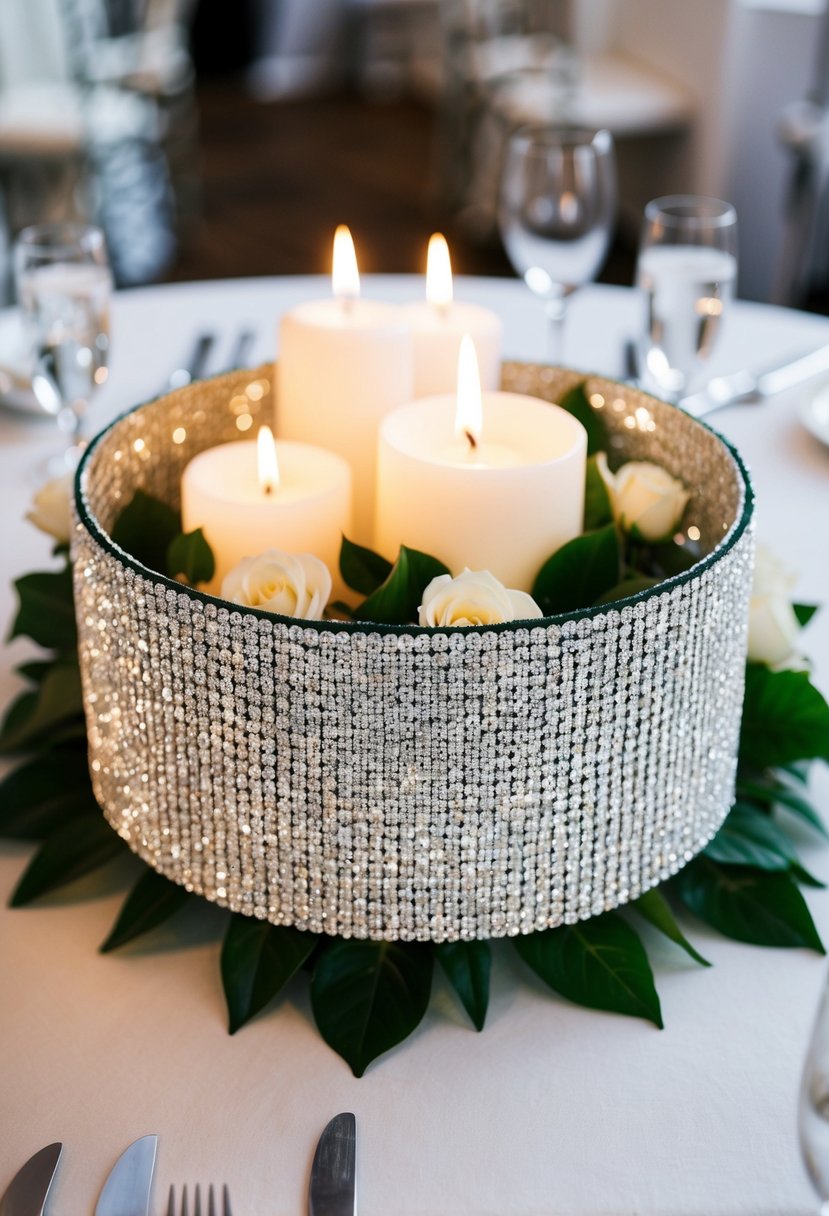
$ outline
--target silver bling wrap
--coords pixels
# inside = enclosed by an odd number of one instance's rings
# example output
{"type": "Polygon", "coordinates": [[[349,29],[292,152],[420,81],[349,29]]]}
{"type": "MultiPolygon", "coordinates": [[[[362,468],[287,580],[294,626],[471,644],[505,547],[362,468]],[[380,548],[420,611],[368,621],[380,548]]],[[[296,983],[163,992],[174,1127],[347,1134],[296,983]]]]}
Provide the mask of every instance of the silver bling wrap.
{"type": "MultiPolygon", "coordinates": [[[[623,904],[675,873],[716,834],[732,803],[742,698],[752,560],[751,490],[740,460],[720,437],[685,414],[628,387],[595,378],[588,382],[589,399],[608,424],[612,459],[652,459],[683,480],[692,493],[681,527],[698,529],[703,557],[691,570],[625,601],[534,623],[451,630],[297,621],[242,608],[200,594],[141,566],[111,542],[113,520],[139,487],[177,507],[181,472],[198,450],[244,436],[272,414],[272,366],[193,384],[128,413],[101,434],[84,455],[76,485],[73,550],[81,667],[94,792],[112,826],[144,860],[174,881],[222,905],[275,923],[350,937],[437,941],[516,935],[576,921],[623,904]]],[[[504,387],[554,401],[580,377],[550,368],[512,363],[504,369],[504,387]]]]}

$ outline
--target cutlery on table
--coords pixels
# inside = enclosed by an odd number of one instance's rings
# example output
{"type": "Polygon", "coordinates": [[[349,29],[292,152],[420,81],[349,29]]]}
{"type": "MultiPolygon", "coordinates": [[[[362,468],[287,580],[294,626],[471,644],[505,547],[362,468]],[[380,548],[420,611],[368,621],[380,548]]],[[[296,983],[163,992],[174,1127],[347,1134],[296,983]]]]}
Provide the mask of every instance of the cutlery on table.
{"type": "Polygon", "coordinates": [[[236,336],[227,364],[227,370],[247,367],[251,351],[256,339],[256,332],[251,328],[245,327],[240,330],[236,336]]]}
{"type": "Polygon", "coordinates": [[[354,1113],[340,1113],[327,1124],[318,1142],[312,1166],[309,1189],[308,1216],[356,1216],[356,1182],[355,1171],[356,1149],[356,1119],[354,1113]]]}
{"type": "MultiPolygon", "coordinates": [[[[218,1216],[218,1209],[213,1185],[211,1184],[208,1189],[206,1216],[218,1216]]],[[[221,1216],[232,1216],[228,1186],[224,1185],[222,1189],[222,1205],[221,1216]]],[[[182,1189],[180,1206],[178,1210],[178,1216],[190,1216],[186,1184],[182,1189]]],[[[195,1188],[194,1199],[193,1216],[202,1216],[201,1192],[198,1183],[195,1188]]],[[[167,1216],[177,1216],[175,1202],[175,1188],[171,1185],[169,1195],[167,1211],[167,1216]]]]}
{"type": "Polygon", "coordinates": [[[191,352],[184,365],[173,370],[168,379],[165,387],[170,390],[183,387],[188,384],[203,377],[210,354],[216,341],[216,337],[214,333],[206,331],[197,335],[191,352]]]}
{"type": "Polygon", "coordinates": [[[148,1216],[150,1193],[154,1169],[158,1137],[154,1135],[147,1135],[133,1142],[122,1154],[111,1170],[102,1190],[95,1211],[95,1216],[148,1216]]]}
{"type": "Polygon", "coordinates": [[[56,1142],[41,1149],[30,1158],[16,1174],[0,1201],[0,1216],[41,1216],[55,1174],[62,1150],[62,1143],[56,1142]]]}

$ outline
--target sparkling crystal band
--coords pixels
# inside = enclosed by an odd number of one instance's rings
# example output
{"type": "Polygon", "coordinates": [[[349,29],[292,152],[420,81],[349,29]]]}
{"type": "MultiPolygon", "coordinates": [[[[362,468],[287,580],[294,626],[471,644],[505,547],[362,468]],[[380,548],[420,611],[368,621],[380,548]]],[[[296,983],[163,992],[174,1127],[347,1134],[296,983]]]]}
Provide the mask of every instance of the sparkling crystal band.
{"type": "MultiPolygon", "coordinates": [[[[590,380],[591,401],[607,420],[614,454],[658,461],[693,492],[683,525],[697,527],[706,557],[690,571],[619,604],[541,621],[536,625],[447,630],[294,621],[224,604],[151,572],[121,551],[108,535],[116,515],[139,487],[177,506],[180,472],[197,450],[238,437],[272,413],[271,366],[188,386],[127,414],[102,433],[87,451],[78,474],[73,548],[82,673],[94,790],[108,820],[135,852],[168,877],[224,906],[281,924],[346,936],[435,941],[519,934],[583,919],[628,901],[680,869],[716,833],[732,802],[742,696],[752,553],[752,495],[744,466],[719,436],[678,410],[612,381],[590,380]]],[[[580,377],[543,366],[513,364],[505,367],[504,387],[554,400],[580,377]]]]}

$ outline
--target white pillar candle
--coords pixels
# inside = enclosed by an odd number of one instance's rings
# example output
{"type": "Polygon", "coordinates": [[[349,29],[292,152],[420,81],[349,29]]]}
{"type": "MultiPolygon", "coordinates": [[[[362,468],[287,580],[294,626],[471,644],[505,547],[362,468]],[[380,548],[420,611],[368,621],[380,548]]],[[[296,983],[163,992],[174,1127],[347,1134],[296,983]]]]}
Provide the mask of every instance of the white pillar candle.
{"type": "Polygon", "coordinates": [[[413,398],[413,358],[411,332],[400,306],[359,299],[359,277],[349,230],[339,228],[335,240],[334,273],[334,299],[305,303],[287,313],[281,320],[276,378],[276,431],[280,437],[320,444],[340,454],[352,469],[354,493],[354,540],[364,544],[370,543],[374,507],[376,438],[379,421],[391,410],[413,398]]]}
{"type": "Polygon", "coordinates": [[[312,553],[326,563],[337,589],[341,536],[351,530],[351,473],[345,461],[334,453],[305,444],[281,440],[275,465],[273,440],[268,428],[262,428],[259,441],[236,441],[206,450],[194,457],[185,468],[181,481],[182,519],[185,532],[201,527],[217,561],[214,577],[204,589],[218,596],[224,576],[245,557],[254,556],[272,547],[290,553],[312,553]]]}
{"type": "Polygon", "coordinates": [[[414,398],[452,393],[455,387],[460,343],[465,332],[471,336],[476,350],[482,387],[487,390],[497,390],[500,384],[503,327],[499,316],[490,309],[453,299],[453,281],[448,247],[442,235],[434,234],[430,240],[427,259],[426,300],[405,306],[405,314],[412,327],[414,350],[414,398]]]}
{"type": "Polygon", "coordinates": [[[565,409],[516,393],[476,393],[473,347],[462,344],[458,395],[423,399],[396,410],[382,423],[378,451],[378,480],[375,548],[392,561],[401,544],[427,552],[443,561],[454,575],[466,568],[491,571],[505,586],[529,591],[543,562],[560,546],[582,532],[587,439],[583,426],[565,409]]]}

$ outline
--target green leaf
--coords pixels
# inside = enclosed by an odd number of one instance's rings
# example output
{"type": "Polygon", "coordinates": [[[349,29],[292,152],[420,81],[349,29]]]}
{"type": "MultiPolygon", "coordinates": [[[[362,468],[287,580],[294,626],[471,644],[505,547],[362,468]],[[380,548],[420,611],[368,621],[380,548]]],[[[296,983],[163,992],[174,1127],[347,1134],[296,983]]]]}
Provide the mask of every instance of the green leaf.
{"type": "Polygon", "coordinates": [[[204,536],[202,528],[186,533],[179,533],[167,546],[165,571],[170,578],[176,579],[183,576],[187,583],[192,586],[212,579],[215,571],[215,560],[212,550],[204,536]]]}
{"type": "Polygon", "coordinates": [[[704,849],[704,855],[720,863],[750,866],[769,871],[786,871],[798,860],[794,845],[783,827],[770,817],[751,805],[739,802],[733,807],[720,830],[704,849]]]}
{"type": "Polygon", "coordinates": [[[796,760],[819,758],[829,761],[829,705],[819,690],[812,685],[807,672],[791,670],[772,671],[763,664],[749,663],[746,668],[746,686],[739,754],[740,762],[758,769],[786,764],[796,760]]]}
{"type": "Polygon", "coordinates": [[[335,620],[339,619],[350,620],[354,620],[354,610],[352,605],[340,600],[329,601],[325,610],[325,619],[331,619],[335,620]]]}
{"type": "Polygon", "coordinates": [[[97,811],[90,781],[86,754],[84,750],[65,748],[36,758],[13,770],[0,784],[0,837],[16,839],[42,839],[69,819],[79,814],[97,811]]]}
{"type": "Polygon", "coordinates": [[[647,570],[661,580],[683,573],[690,569],[701,559],[702,553],[699,545],[695,542],[687,541],[681,545],[676,543],[673,539],[663,541],[646,543],[638,542],[631,547],[631,561],[636,569],[647,570]]]}
{"type": "Polygon", "coordinates": [[[806,904],[794,880],[787,873],[766,871],[744,866],[725,866],[703,855],[693,861],[681,871],[673,881],[673,887],[686,906],[696,915],[730,938],[758,945],[782,947],[808,947],[822,954],[824,949],[806,904]]]}
{"type": "Polygon", "coordinates": [[[796,617],[801,627],[806,626],[812,618],[819,610],[819,605],[793,603],[792,607],[796,617]]]}
{"type": "Polygon", "coordinates": [[[19,607],[9,637],[27,636],[44,648],[62,651],[73,651],[77,644],[77,634],[74,607],[71,566],[67,565],[60,571],[30,573],[15,581],[15,586],[19,602],[19,607]]]}
{"type": "Polygon", "coordinates": [[[286,926],[278,926],[243,915],[233,914],[224,940],[221,955],[221,973],[229,1017],[229,1031],[232,1035],[271,1001],[297,972],[317,945],[318,935],[286,926]]]}
{"type": "Polygon", "coordinates": [[[606,449],[608,441],[606,428],[600,413],[591,405],[586,393],[584,384],[580,384],[566,392],[558,404],[574,416],[584,426],[587,433],[587,452],[588,456],[600,450],[606,449]]]}
{"type": "Polygon", "coordinates": [[[10,902],[11,907],[20,907],[87,874],[127,851],[127,846],[105,820],[101,813],[75,818],[52,833],[33,857],[13,893],[10,902]]]}
{"type": "Polygon", "coordinates": [[[339,560],[340,573],[347,586],[366,597],[374,593],[390,575],[393,565],[387,559],[367,548],[356,544],[343,536],[339,560]]]}
{"type": "Polygon", "coordinates": [[[800,792],[783,783],[772,779],[767,782],[749,780],[738,777],[737,788],[738,798],[766,806],[770,809],[776,807],[783,807],[806,823],[823,836],[829,839],[829,833],[818,813],[800,792]]]}
{"type": "Polygon", "coordinates": [[[683,934],[666,899],[658,888],[653,888],[635,900],[631,906],[655,928],[670,940],[681,947],[694,961],[706,967],[711,965],[693,946],[683,934]]]}
{"type": "Polygon", "coordinates": [[[602,594],[618,584],[620,577],[620,549],[618,535],[614,525],[610,524],[596,531],[583,534],[566,543],[547,560],[539,572],[533,585],[532,596],[546,615],[587,608],[594,604],[602,594]]]}
{"type": "Polygon", "coordinates": [[[377,590],[366,599],[355,612],[355,619],[392,624],[403,624],[416,622],[424,590],[435,577],[449,573],[448,568],[440,561],[419,551],[402,546],[397,561],[386,579],[377,590]]]}
{"type": "Polygon", "coordinates": [[[181,522],[178,514],[164,503],[139,489],[117,517],[111,532],[112,539],[122,550],[153,571],[164,573],[167,568],[167,549],[181,531],[181,522]]]}
{"type": "Polygon", "coordinates": [[[481,940],[440,943],[436,949],[436,957],[460,1001],[478,1031],[484,1027],[488,1005],[491,964],[491,949],[488,941],[481,940]]]}
{"type": "Polygon", "coordinates": [[[595,602],[596,606],[616,601],[637,594],[658,584],[661,580],[642,576],[625,579],[599,597],[595,602]]]}
{"type": "Polygon", "coordinates": [[[424,1016],[429,1002],[433,968],[434,948],[425,943],[379,942],[335,939],[319,958],[311,983],[311,999],[314,1018],[322,1037],[350,1066],[355,1076],[362,1076],[371,1061],[400,1042],[413,1032],[424,1016]]]}
{"type": "Polygon", "coordinates": [[[613,521],[612,510],[610,500],[605,483],[599,472],[595,455],[587,459],[586,470],[584,520],[583,529],[586,533],[600,528],[613,521]]]}
{"type": "Polygon", "coordinates": [[[37,689],[23,693],[13,702],[0,729],[0,753],[9,753],[35,747],[51,739],[56,727],[68,724],[68,720],[79,716],[82,711],[82,694],[79,668],[75,660],[53,664],[37,689]]]}
{"type": "Polygon", "coordinates": [[[109,935],[99,948],[103,954],[122,946],[157,927],[171,917],[193,897],[187,890],[151,869],[147,869],[128,896],[109,935]]]}
{"type": "Polygon", "coordinates": [[[552,989],[573,1002],[588,1007],[644,1018],[663,1028],[661,1009],[647,955],[636,932],[616,913],[606,913],[589,920],[512,939],[512,943],[521,958],[552,989]]]}
{"type": "Polygon", "coordinates": [[[789,868],[789,874],[796,882],[802,885],[817,889],[826,889],[826,884],[815,876],[798,862],[791,864],[789,868]]]}

